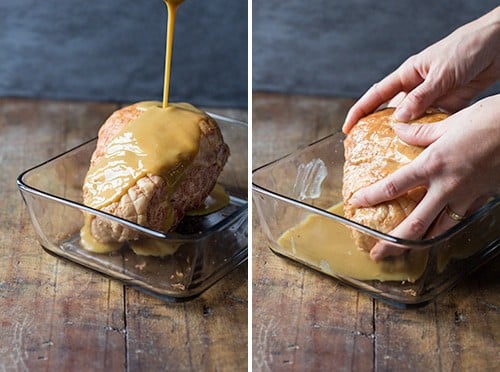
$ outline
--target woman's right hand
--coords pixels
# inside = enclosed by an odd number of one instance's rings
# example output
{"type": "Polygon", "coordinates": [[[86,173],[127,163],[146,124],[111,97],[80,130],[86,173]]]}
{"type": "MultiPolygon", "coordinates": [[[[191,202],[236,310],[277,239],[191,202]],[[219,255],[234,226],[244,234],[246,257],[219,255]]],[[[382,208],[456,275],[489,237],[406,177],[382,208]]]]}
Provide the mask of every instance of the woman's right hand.
{"type": "Polygon", "coordinates": [[[445,38],[406,60],[398,69],[370,88],[356,103],[350,110],[343,127],[343,132],[348,133],[358,120],[367,115],[402,92],[406,94],[397,107],[395,115],[398,120],[404,122],[414,119],[422,115],[428,107],[432,106],[441,108],[450,112],[455,112],[467,106],[474,97],[487,87],[500,79],[500,6],[485,15],[472,22],[461,27],[445,38]]]}

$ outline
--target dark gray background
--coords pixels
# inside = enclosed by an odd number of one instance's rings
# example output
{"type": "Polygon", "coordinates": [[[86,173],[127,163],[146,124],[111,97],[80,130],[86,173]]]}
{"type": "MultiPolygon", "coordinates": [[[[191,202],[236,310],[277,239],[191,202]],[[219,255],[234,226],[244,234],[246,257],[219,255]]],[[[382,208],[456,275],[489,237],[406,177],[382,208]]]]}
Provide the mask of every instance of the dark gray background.
{"type": "MultiPolygon", "coordinates": [[[[424,0],[418,1],[398,0],[253,0],[253,90],[355,97],[395,68],[407,57],[448,34],[458,26],[483,14],[498,4],[498,0],[424,0]]],[[[11,96],[109,101],[135,101],[145,99],[161,99],[163,84],[164,42],[166,10],[162,0],[90,0],[81,2],[68,0],[0,0],[0,96],[11,96]]],[[[247,107],[247,2],[242,0],[187,0],[179,10],[174,49],[171,98],[208,106],[247,107]]],[[[498,91],[498,85],[489,92],[498,91]]]]}
{"type": "MultiPolygon", "coordinates": [[[[0,96],[9,96],[108,101],[132,101],[162,98],[166,18],[166,8],[162,0],[0,0],[0,96]]],[[[200,105],[239,107],[247,107],[248,60],[247,55],[248,3],[244,0],[188,0],[178,9],[172,66],[173,71],[170,91],[172,101],[187,101],[200,105]]]]}
{"type": "MultiPolygon", "coordinates": [[[[362,94],[370,85],[379,80],[399,66],[406,58],[447,35],[461,25],[487,12],[499,4],[498,0],[422,0],[418,1],[402,0],[346,0],[253,0],[253,90],[291,93],[356,97],[362,94]]],[[[499,90],[497,85],[488,92],[499,90]]]]}

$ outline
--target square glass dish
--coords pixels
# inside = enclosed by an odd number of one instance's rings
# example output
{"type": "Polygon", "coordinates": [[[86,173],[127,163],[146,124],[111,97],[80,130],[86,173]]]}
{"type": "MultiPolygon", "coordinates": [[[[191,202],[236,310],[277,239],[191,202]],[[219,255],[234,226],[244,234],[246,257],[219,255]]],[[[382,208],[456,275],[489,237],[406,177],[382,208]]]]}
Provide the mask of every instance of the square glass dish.
{"type": "Polygon", "coordinates": [[[263,166],[253,171],[253,198],[257,216],[270,245],[272,251],[333,277],[374,297],[401,307],[424,304],[429,301],[500,252],[500,196],[492,199],[475,213],[445,233],[432,239],[422,240],[403,240],[366,227],[343,217],[342,198],[342,183],[344,158],[343,133],[335,133],[280,159],[263,166]],[[405,253],[398,257],[387,258],[378,263],[371,261],[367,253],[357,248],[351,238],[352,229],[386,241],[405,249],[405,253]]]}
{"type": "Polygon", "coordinates": [[[230,196],[230,203],[219,211],[203,216],[186,216],[173,232],[167,233],[150,229],[83,205],[82,186],[96,143],[96,138],[22,173],[17,179],[17,183],[28,210],[40,243],[47,252],[74,262],[121,281],[126,284],[169,301],[186,300],[196,297],[225,275],[247,259],[248,236],[247,175],[248,171],[247,150],[248,127],[246,123],[217,115],[209,114],[217,121],[231,153],[218,182],[230,196]],[[93,253],[82,248],[80,240],[80,231],[84,223],[84,212],[103,217],[117,222],[141,233],[141,237],[147,237],[149,244],[171,247],[173,253],[162,257],[138,256],[126,244],[117,251],[106,254],[93,253]]]}

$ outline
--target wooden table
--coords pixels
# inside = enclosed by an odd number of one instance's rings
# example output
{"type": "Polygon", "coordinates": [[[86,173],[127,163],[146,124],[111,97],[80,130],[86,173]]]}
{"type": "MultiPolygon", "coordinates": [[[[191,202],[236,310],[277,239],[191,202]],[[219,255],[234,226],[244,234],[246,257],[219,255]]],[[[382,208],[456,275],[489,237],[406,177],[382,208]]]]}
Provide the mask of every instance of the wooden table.
{"type": "MultiPolygon", "coordinates": [[[[271,253],[254,213],[253,230],[253,277],[252,358],[254,371],[496,371],[500,370],[500,258],[493,260],[476,273],[466,278],[452,290],[442,295],[425,307],[403,310],[382,303],[343,285],[334,279],[271,253]]],[[[324,136],[339,128],[353,100],[253,93],[253,169],[324,136]]]]}
{"type": "MultiPolygon", "coordinates": [[[[95,136],[97,129],[106,117],[117,108],[117,104],[43,101],[0,98],[0,102],[0,224],[0,371],[181,371],[188,370],[247,371],[248,320],[247,287],[247,264],[242,265],[198,298],[189,302],[174,304],[165,302],[124,286],[119,282],[49,255],[43,251],[38,243],[27,212],[17,188],[15,180],[20,172],[95,136]]],[[[221,114],[246,119],[246,111],[216,110],[221,114]]]]}

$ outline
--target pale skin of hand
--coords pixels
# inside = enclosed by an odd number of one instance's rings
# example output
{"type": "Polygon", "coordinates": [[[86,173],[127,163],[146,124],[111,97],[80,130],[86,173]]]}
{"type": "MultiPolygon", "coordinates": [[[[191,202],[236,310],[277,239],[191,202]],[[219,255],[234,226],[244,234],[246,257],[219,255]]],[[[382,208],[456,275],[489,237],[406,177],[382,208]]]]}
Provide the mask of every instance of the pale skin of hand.
{"type": "MultiPolygon", "coordinates": [[[[397,135],[406,143],[421,146],[428,146],[415,160],[374,184],[360,190],[353,195],[351,203],[359,207],[375,205],[384,201],[391,200],[417,186],[427,187],[427,193],[423,199],[405,220],[388,234],[401,238],[414,239],[437,236],[457,223],[444,212],[446,206],[460,215],[466,215],[476,210],[487,198],[500,192],[500,122],[499,117],[500,93],[479,101],[440,122],[420,125],[398,124],[394,126],[397,135]]],[[[376,261],[388,256],[402,254],[402,249],[380,241],[370,252],[370,257],[376,261]]]]}
{"type": "Polygon", "coordinates": [[[497,81],[500,77],[500,6],[482,17],[461,27],[445,38],[405,61],[400,67],[381,81],[373,85],[353,106],[347,115],[343,128],[344,133],[348,133],[358,120],[370,113],[402,92],[406,93],[404,99],[399,103],[395,114],[396,119],[404,122],[421,116],[429,106],[433,106],[441,108],[449,112],[455,112],[467,106],[471,100],[487,87],[497,81]]]}
{"type": "MultiPolygon", "coordinates": [[[[415,161],[375,184],[356,193],[354,203],[360,206],[369,206],[393,199],[420,184],[428,189],[426,196],[411,214],[389,234],[402,238],[417,239],[438,235],[457,223],[443,212],[446,205],[458,215],[465,215],[478,208],[488,195],[497,195],[499,184],[500,124],[498,120],[500,103],[498,95],[479,102],[439,123],[422,126],[406,126],[402,124],[395,128],[397,135],[407,143],[428,147],[415,161]]],[[[461,27],[447,37],[408,59],[395,71],[369,89],[350,110],[343,127],[343,132],[348,133],[358,120],[389,101],[397,108],[395,115],[397,120],[403,122],[420,117],[430,105],[452,113],[465,108],[475,96],[487,87],[500,79],[500,6],[482,17],[461,27]]],[[[379,242],[370,252],[372,259],[379,260],[387,256],[401,254],[402,249],[379,242]]]]}

